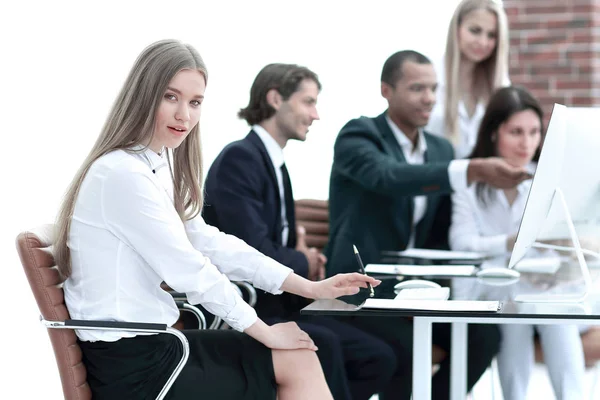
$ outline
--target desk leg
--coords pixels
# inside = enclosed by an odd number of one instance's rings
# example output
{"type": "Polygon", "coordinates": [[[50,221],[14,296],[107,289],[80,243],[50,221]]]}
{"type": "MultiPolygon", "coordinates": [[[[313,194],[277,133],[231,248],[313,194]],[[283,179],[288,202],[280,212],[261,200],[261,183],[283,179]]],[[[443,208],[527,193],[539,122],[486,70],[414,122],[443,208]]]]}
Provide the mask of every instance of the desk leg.
{"type": "Polygon", "coordinates": [[[412,400],[431,400],[432,368],[431,359],[432,361],[432,321],[424,317],[414,317],[413,324],[413,369],[412,400]]]}
{"type": "Polygon", "coordinates": [[[464,322],[452,322],[451,341],[451,387],[451,400],[462,400],[466,399],[467,391],[467,358],[468,324],[464,322]]]}

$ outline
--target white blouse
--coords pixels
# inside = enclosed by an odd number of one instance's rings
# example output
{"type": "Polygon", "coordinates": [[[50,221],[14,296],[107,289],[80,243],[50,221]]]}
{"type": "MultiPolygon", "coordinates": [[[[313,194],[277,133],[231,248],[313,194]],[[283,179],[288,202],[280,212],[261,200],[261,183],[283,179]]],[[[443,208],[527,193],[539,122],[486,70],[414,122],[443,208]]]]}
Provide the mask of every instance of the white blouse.
{"type": "MultiPolygon", "coordinates": [[[[461,99],[458,104],[458,118],[459,140],[455,146],[455,158],[459,159],[468,157],[471,153],[476,143],[478,130],[486,110],[487,105],[483,102],[479,101],[476,106],[473,115],[470,117],[464,103],[461,99]]],[[[443,59],[434,65],[437,74],[438,86],[436,93],[436,103],[432,111],[428,124],[425,128],[425,131],[439,136],[446,137],[445,132],[444,113],[445,115],[445,97],[447,88],[446,81],[445,64],[443,59]]],[[[508,86],[511,84],[507,75],[503,81],[503,86],[508,86]]]]}
{"type": "MultiPolygon", "coordinates": [[[[221,317],[234,329],[242,332],[257,320],[256,312],[234,290],[229,280],[249,281],[259,288],[274,294],[281,293],[280,287],[291,271],[233,236],[225,234],[206,224],[200,215],[183,224],[173,205],[173,183],[166,159],[148,149],[139,155],[118,150],[101,157],[93,163],[85,177],[77,197],[68,242],[72,263],[72,274],[64,283],[66,305],[73,319],[163,323],[171,326],[178,320],[179,312],[172,297],[159,286],[164,281],[174,290],[185,293],[190,303],[201,304],[210,312],[221,317]]],[[[135,337],[136,333],[109,331],[76,331],[79,338],[86,341],[115,341],[123,337],[135,337]]]]}
{"type": "Polygon", "coordinates": [[[508,237],[518,232],[520,224],[524,211],[532,181],[528,179],[517,186],[517,196],[511,206],[508,202],[502,189],[491,189],[492,194],[489,198],[485,192],[486,203],[482,202],[477,196],[474,184],[465,190],[455,192],[452,196],[452,221],[449,236],[451,250],[482,252],[489,256],[498,256],[507,254],[506,242],[508,237]]]}

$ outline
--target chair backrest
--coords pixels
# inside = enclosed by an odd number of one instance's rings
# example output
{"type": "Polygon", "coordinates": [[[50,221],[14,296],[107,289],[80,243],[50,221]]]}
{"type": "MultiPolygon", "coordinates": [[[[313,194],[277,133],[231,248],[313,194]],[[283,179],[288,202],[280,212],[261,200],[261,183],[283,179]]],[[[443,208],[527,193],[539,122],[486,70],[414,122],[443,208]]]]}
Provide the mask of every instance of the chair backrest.
{"type": "Polygon", "coordinates": [[[302,225],[306,230],[306,242],[309,247],[317,247],[321,252],[328,242],[329,230],[329,216],[328,201],[324,200],[306,199],[295,200],[296,226],[302,225]]]}
{"type": "MultiPolygon", "coordinates": [[[[33,230],[19,234],[16,241],[17,249],[28,280],[42,316],[45,320],[63,321],[70,318],[68,311],[65,304],[61,278],[55,265],[51,250],[51,246],[53,242],[53,225],[45,225],[33,230]]],[[[82,353],[73,330],[63,329],[49,329],[48,331],[54,351],[60,375],[65,399],[89,400],[92,396],[90,388],[86,381],[87,375],[85,367],[82,361],[82,353]]]]}

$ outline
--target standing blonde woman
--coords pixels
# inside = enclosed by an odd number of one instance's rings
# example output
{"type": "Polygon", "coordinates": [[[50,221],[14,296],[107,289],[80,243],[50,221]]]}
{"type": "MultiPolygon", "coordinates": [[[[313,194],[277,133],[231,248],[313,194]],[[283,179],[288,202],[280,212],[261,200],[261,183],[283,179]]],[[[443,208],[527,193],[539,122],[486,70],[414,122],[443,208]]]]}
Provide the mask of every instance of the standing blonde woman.
{"type": "Polygon", "coordinates": [[[489,98],[496,89],[510,84],[508,77],[508,60],[509,38],[507,18],[500,0],[463,0],[456,9],[450,23],[447,39],[446,50],[443,60],[436,67],[439,83],[437,93],[437,101],[426,130],[449,139],[454,146],[456,158],[466,158],[472,151],[477,138],[477,132],[489,98]]]}
{"type": "MultiPolygon", "coordinates": [[[[316,283],[306,280],[232,236],[223,234],[203,221],[200,215],[202,200],[199,119],[207,78],[207,70],[198,52],[192,47],[173,40],[155,42],[145,49],[135,62],[94,146],[72,181],[59,215],[55,257],[61,273],[67,278],[64,284],[66,304],[72,318],[80,319],[162,323],[172,327],[178,317],[178,310],[171,296],[159,287],[163,281],[178,292],[185,292],[190,303],[198,303],[225,320],[234,331],[184,331],[190,346],[190,358],[168,394],[168,399],[267,399],[332,398],[315,353],[316,347],[308,335],[293,322],[267,326],[232,288],[229,279],[245,280],[266,291],[276,294],[285,291],[311,298],[332,298],[358,292],[357,288],[380,282],[360,274],[343,274],[316,283]]],[[[139,398],[155,398],[181,356],[182,350],[172,335],[146,335],[112,331],[77,331],[94,399],[139,398]]]]}

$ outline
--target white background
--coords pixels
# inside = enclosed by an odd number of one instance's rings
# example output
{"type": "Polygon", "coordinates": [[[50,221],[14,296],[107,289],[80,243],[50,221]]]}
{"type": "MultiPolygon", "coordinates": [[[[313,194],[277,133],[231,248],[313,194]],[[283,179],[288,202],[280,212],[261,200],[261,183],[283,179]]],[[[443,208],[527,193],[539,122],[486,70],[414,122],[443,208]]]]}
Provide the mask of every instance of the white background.
{"type": "Polygon", "coordinates": [[[2,257],[2,326],[0,343],[1,391],[13,398],[62,399],[60,382],[48,336],[38,321],[38,310],[19,262],[13,241],[20,231],[53,221],[64,191],[98,134],[110,107],[135,58],[146,45],[163,38],[174,38],[195,45],[208,66],[209,77],[201,122],[206,170],[224,145],[245,135],[249,127],[235,117],[237,110],[247,104],[249,89],[255,76],[264,65],[273,62],[299,63],[317,71],[323,86],[318,107],[322,119],[314,124],[305,143],[290,143],[285,151],[296,198],[327,198],[333,143],[339,129],[350,119],[362,115],[375,116],[386,108],[379,92],[379,77],[384,60],[395,51],[410,48],[420,51],[437,61],[444,51],[447,26],[457,0],[333,1],[131,1],[20,1],[3,1],[0,10],[1,71],[0,132],[3,139],[0,163],[2,193],[0,197],[0,253],[2,257]]]}

